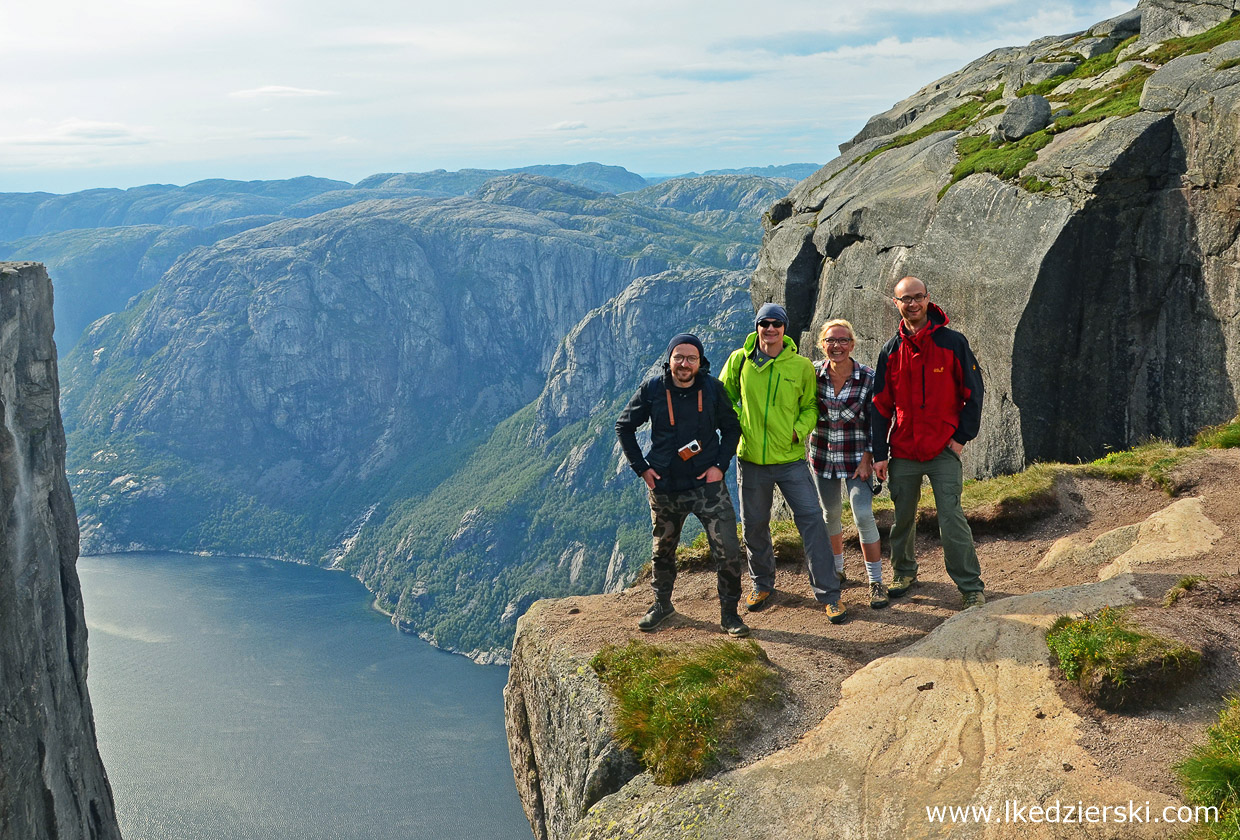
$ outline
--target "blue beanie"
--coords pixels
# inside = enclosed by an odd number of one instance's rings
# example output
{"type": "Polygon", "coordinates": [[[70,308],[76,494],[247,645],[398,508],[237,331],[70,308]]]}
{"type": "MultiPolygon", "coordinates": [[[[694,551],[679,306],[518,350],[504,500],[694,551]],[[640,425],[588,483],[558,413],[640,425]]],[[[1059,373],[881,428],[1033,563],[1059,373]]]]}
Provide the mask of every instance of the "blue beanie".
{"type": "Polygon", "coordinates": [[[757,323],[766,319],[776,319],[783,323],[786,327],[788,323],[788,317],[784,308],[777,303],[769,302],[762,305],[757,314],[755,320],[755,328],[757,327],[757,323]]]}

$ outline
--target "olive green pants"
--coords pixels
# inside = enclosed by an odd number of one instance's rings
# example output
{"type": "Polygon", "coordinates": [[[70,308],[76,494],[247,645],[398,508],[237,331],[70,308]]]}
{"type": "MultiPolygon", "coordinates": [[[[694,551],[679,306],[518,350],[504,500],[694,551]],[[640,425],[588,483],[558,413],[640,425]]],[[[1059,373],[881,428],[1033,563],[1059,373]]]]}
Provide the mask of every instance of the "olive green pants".
{"type": "Polygon", "coordinates": [[[958,455],[947,448],[930,461],[921,462],[909,459],[893,458],[889,461],[888,485],[896,516],[889,536],[894,577],[911,577],[917,574],[914,544],[917,509],[923,477],[929,477],[937,509],[937,516],[946,570],[961,592],[981,592],[984,588],[971,530],[963,512],[961,501],[963,482],[962,465],[958,455]]]}

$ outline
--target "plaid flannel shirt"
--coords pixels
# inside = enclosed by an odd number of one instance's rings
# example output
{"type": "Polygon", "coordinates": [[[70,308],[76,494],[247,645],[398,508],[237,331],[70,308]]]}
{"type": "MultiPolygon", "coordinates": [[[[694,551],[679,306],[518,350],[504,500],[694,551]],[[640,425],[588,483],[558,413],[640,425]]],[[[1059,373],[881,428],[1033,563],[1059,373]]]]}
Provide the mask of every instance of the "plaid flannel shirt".
{"type": "Polygon", "coordinates": [[[873,369],[853,361],[853,372],[837,396],[830,379],[828,363],[824,360],[815,363],[819,412],[818,422],[808,441],[808,449],[811,466],[815,474],[827,478],[850,478],[857,468],[864,453],[871,452],[869,413],[875,375],[873,369]]]}

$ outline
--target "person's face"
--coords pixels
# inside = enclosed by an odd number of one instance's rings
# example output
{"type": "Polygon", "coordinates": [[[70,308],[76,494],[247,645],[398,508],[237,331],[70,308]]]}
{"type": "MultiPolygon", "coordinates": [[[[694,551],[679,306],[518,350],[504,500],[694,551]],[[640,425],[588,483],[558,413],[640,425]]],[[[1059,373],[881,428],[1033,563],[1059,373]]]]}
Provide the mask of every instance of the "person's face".
{"type": "Polygon", "coordinates": [[[766,318],[757,323],[757,329],[760,340],[765,347],[782,346],[786,326],[784,323],[773,318],[766,318]]]}
{"type": "Polygon", "coordinates": [[[840,326],[834,326],[829,328],[821,343],[825,356],[830,362],[843,362],[848,360],[854,345],[854,341],[846,327],[840,326]]]}
{"type": "Polygon", "coordinates": [[[914,329],[918,329],[926,322],[929,300],[925,285],[919,279],[909,277],[899,282],[894,291],[894,301],[904,321],[914,329]]]}
{"type": "Polygon", "coordinates": [[[692,384],[700,367],[701,358],[697,347],[691,344],[679,344],[674,347],[670,359],[670,369],[674,380],[680,387],[686,387],[692,384]]]}

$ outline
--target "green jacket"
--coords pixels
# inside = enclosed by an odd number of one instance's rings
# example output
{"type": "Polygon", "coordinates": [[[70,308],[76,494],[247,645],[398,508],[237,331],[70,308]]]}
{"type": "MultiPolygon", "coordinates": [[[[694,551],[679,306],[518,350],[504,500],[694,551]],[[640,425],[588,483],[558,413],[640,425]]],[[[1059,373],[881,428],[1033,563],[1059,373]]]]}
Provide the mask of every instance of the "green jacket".
{"type": "Polygon", "coordinates": [[[784,336],[784,349],[777,358],[760,368],[752,361],[758,339],[756,331],[748,336],[743,347],[730,355],[722,371],[720,378],[737,409],[742,431],[737,457],[749,462],[764,465],[790,463],[805,458],[806,440],[816,425],[818,416],[816,375],[811,360],[797,354],[797,346],[789,336],[784,336]]]}

